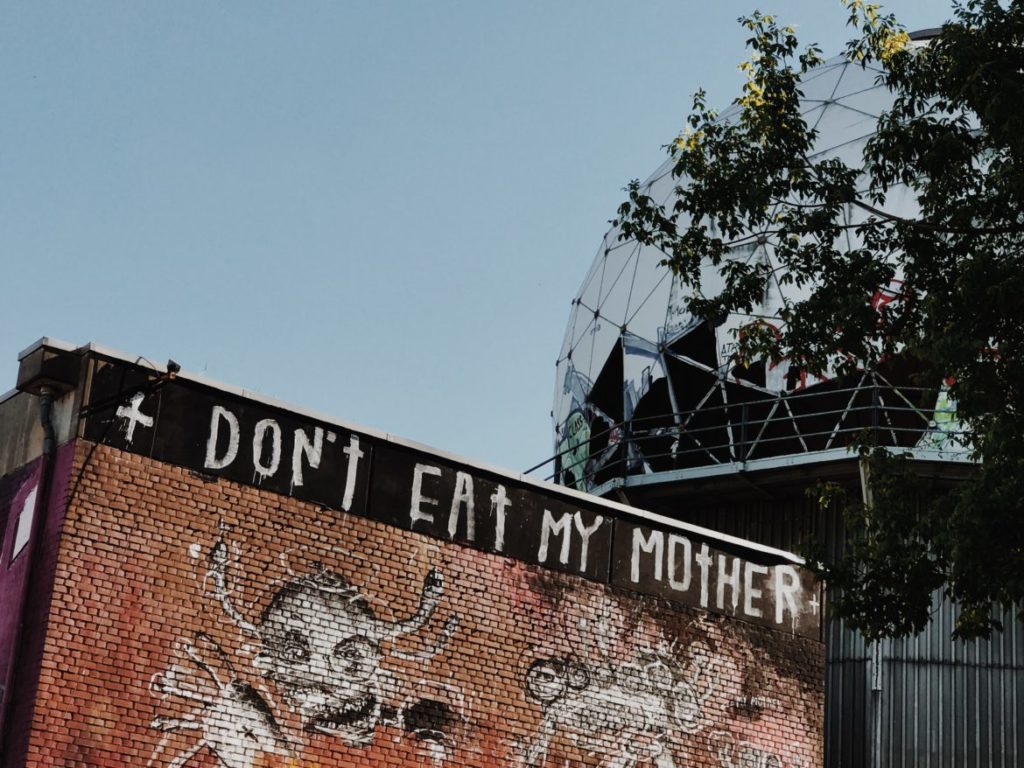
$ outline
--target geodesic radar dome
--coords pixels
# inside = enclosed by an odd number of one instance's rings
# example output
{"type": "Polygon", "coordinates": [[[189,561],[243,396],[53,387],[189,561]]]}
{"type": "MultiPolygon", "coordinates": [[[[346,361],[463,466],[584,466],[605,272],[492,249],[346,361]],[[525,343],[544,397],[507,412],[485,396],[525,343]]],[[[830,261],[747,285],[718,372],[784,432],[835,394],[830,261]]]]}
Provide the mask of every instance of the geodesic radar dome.
{"type": "MultiPolygon", "coordinates": [[[[782,298],[801,299],[801,289],[774,281],[752,314],[733,314],[712,323],[692,316],[687,309],[688,290],[662,265],[663,253],[621,237],[619,228],[608,230],[575,298],[557,364],[553,417],[556,449],[555,480],[588,491],[616,477],[749,462],[845,448],[866,426],[876,429],[883,445],[947,448],[951,408],[935,407],[942,392],[911,389],[909,372],[896,360],[885,370],[848,380],[812,376],[791,362],[736,365],[732,356],[743,327],[756,323],[779,329],[782,298]]],[[[877,81],[881,70],[836,57],[811,70],[802,81],[801,109],[809,126],[819,131],[812,159],[839,158],[851,167],[862,167],[864,146],[874,132],[878,116],[892,104],[892,94],[877,81]]],[[[658,203],[670,203],[680,179],[673,179],[671,158],[643,183],[641,191],[658,203]]],[[[752,234],[749,243],[734,248],[730,258],[764,260],[774,268],[772,244],[752,234]]],[[[889,192],[884,208],[900,216],[915,216],[918,204],[910,190],[899,186],[889,192]]],[[[879,288],[871,300],[876,307],[899,298],[899,280],[879,288]]],[[[707,265],[702,276],[704,296],[714,295],[723,284],[716,270],[707,265]]],[[[846,223],[857,224],[865,215],[851,206],[846,223]]],[[[735,119],[737,107],[722,113],[721,120],[735,119]]]]}

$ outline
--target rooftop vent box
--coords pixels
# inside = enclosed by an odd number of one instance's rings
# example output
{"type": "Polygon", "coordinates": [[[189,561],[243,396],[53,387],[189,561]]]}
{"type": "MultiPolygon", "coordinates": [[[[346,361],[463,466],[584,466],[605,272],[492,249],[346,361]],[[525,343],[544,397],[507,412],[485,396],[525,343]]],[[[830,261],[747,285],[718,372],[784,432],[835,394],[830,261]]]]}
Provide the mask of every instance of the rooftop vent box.
{"type": "Polygon", "coordinates": [[[38,395],[42,389],[46,387],[63,392],[70,391],[77,386],[81,364],[81,357],[73,351],[48,344],[44,339],[24,351],[19,357],[19,368],[16,388],[20,391],[38,395]]]}

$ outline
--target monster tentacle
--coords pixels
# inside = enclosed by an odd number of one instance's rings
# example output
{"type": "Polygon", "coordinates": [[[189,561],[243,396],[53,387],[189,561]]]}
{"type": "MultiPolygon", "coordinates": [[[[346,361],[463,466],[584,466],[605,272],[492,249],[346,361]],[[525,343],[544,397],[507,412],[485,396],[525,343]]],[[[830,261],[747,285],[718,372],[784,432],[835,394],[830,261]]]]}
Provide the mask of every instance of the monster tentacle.
{"type": "Polygon", "coordinates": [[[554,719],[549,714],[542,722],[541,729],[535,738],[534,742],[529,748],[525,757],[525,764],[527,768],[538,768],[543,765],[546,760],[550,743],[555,734],[556,728],[556,724],[554,719]]]}
{"type": "Polygon", "coordinates": [[[168,768],[182,768],[199,752],[206,746],[207,746],[205,741],[200,741],[197,745],[178,756],[177,758],[168,765],[168,768]]]}
{"type": "Polygon", "coordinates": [[[222,692],[229,683],[235,679],[235,672],[228,656],[215,640],[205,632],[198,632],[196,636],[196,644],[187,643],[183,644],[183,651],[216,685],[222,692]],[[225,681],[221,680],[216,671],[200,654],[200,645],[205,646],[202,650],[211,650],[218,659],[224,666],[229,675],[229,679],[225,681]]]}
{"type": "Polygon", "coordinates": [[[212,548],[210,556],[210,569],[207,576],[213,581],[215,597],[219,600],[225,614],[235,622],[241,630],[254,636],[258,634],[255,625],[244,618],[234,605],[231,599],[231,591],[228,585],[227,570],[229,559],[229,550],[224,538],[223,532],[227,526],[221,524],[222,533],[212,548]]]}
{"type": "Polygon", "coordinates": [[[458,616],[453,615],[447,619],[437,639],[429,648],[422,649],[418,651],[409,652],[398,650],[394,650],[394,655],[400,659],[409,660],[426,660],[432,658],[442,651],[445,646],[458,627],[459,621],[458,616]]]}
{"type": "Polygon", "coordinates": [[[191,718],[172,718],[161,716],[157,716],[151,723],[151,727],[158,730],[165,731],[192,730],[202,730],[202,724],[196,720],[191,718]]]}
{"type": "Polygon", "coordinates": [[[186,700],[198,702],[205,706],[209,706],[213,704],[213,699],[203,695],[197,691],[186,688],[169,680],[164,674],[158,673],[152,677],[150,684],[150,690],[156,694],[174,696],[186,700]]]}
{"type": "Polygon", "coordinates": [[[699,707],[703,708],[705,704],[715,692],[717,687],[717,680],[712,674],[716,665],[714,658],[706,654],[701,654],[694,659],[694,669],[691,681],[699,707]],[[703,687],[703,693],[695,693],[703,687]],[[700,685],[703,679],[704,685],[700,685]]]}
{"type": "MultiPolygon", "coordinates": [[[[205,741],[201,740],[198,743],[178,756],[167,768],[173,768],[173,766],[183,766],[205,746],[205,741]]],[[[147,763],[145,768],[153,768],[166,750],[168,745],[168,737],[164,736],[155,749],[153,754],[147,763]]]]}
{"type": "Polygon", "coordinates": [[[428,622],[437,606],[443,593],[444,581],[441,571],[433,567],[425,577],[418,608],[414,615],[405,620],[392,623],[380,622],[378,628],[381,639],[392,639],[419,630],[428,622]]]}

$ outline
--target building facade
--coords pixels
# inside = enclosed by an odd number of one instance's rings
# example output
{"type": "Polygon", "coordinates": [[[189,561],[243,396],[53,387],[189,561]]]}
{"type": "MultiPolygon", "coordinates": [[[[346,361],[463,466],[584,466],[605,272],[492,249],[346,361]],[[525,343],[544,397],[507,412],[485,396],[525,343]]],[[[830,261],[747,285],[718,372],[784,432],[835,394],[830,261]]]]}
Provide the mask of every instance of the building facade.
{"type": "Polygon", "coordinates": [[[110,351],[43,340],[22,354],[18,388],[0,401],[0,573],[3,766],[467,766],[821,766],[824,663],[820,588],[792,555],[784,551],[480,465],[171,370],[153,369],[110,351]]]}

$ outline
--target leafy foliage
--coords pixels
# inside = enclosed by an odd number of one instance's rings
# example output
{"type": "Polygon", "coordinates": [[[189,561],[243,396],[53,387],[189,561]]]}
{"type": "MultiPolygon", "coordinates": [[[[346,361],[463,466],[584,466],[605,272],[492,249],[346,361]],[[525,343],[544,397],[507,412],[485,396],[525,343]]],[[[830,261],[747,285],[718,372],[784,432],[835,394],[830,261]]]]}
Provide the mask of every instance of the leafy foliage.
{"type": "Polygon", "coordinates": [[[759,12],[739,21],[749,30],[750,59],[740,66],[747,78],[729,119],[721,119],[698,91],[685,130],[670,146],[677,188],[669,206],[658,205],[635,180],[617,214],[622,237],[660,248],[665,264],[692,288],[691,312],[708,318],[755,309],[772,277],[802,289],[781,309],[782,333],[746,333],[738,340],[742,359],[799,360],[811,373],[868,371],[898,354],[915,360],[925,384],[947,381],[979,470],[950,492],[937,493],[914,474],[912,462],[868,445],[861,446],[872,489],[868,504],[827,490],[822,503],[841,504],[849,515],[850,544],[840,562],[817,561],[815,568],[839,590],[834,609],[872,638],[921,631],[928,619],[934,589],[960,604],[959,637],[984,636],[997,627],[992,608],[1024,602],[1024,230],[1024,3],[967,0],[929,43],[914,43],[894,18],[859,0],[845,0],[850,25],[857,31],[845,54],[860,65],[877,67],[893,98],[857,166],[813,154],[818,137],[800,113],[800,80],[823,59],[817,47],[801,50],[794,30],[759,12]],[[770,246],[775,264],[729,259],[733,247],[756,242],[770,246]],[[896,215],[886,203],[898,188],[911,190],[918,206],[916,216],[896,215]],[[701,266],[710,262],[725,276],[724,289],[715,295],[702,294],[701,266]],[[877,309],[869,300],[876,289],[902,280],[899,299],[877,309]]]}

